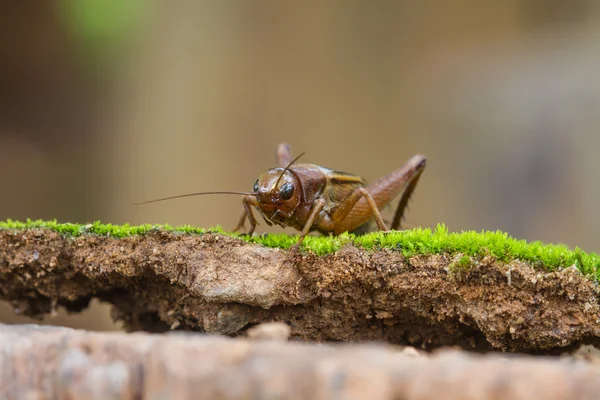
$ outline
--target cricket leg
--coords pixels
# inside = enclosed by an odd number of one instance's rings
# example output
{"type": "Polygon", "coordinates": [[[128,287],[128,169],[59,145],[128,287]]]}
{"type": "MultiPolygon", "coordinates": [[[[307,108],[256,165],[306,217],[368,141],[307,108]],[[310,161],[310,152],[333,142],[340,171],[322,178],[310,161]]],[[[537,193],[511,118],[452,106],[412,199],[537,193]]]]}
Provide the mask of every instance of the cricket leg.
{"type": "Polygon", "coordinates": [[[404,190],[395,212],[395,215],[391,225],[391,230],[399,230],[400,226],[405,209],[422,173],[424,166],[412,177],[404,190]]]}
{"type": "Polygon", "coordinates": [[[325,205],[325,201],[323,198],[319,198],[315,200],[308,218],[303,228],[299,239],[297,243],[292,247],[292,251],[297,251],[300,245],[306,236],[309,232],[314,223],[316,218],[325,205]]]}
{"type": "Polygon", "coordinates": [[[361,225],[365,222],[374,217],[379,230],[386,231],[388,230],[384,222],[375,199],[372,196],[365,188],[359,187],[352,192],[348,198],[337,207],[335,209],[332,213],[332,219],[335,224],[334,234],[339,234],[346,231],[350,231],[361,225]],[[360,214],[361,220],[358,224],[349,227],[348,215],[354,211],[360,200],[365,200],[367,208],[360,214]]]}
{"type": "Polygon", "coordinates": [[[277,166],[282,167],[284,167],[288,165],[292,160],[291,146],[289,144],[285,143],[280,143],[277,148],[276,159],[277,166]]]}
{"type": "MultiPolygon", "coordinates": [[[[335,211],[334,220],[336,224],[335,234],[353,230],[365,223],[374,216],[377,221],[378,215],[372,211],[375,209],[379,210],[389,203],[398,195],[404,191],[392,223],[392,228],[397,228],[399,224],[410,195],[412,194],[420,176],[426,165],[426,158],[421,155],[415,155],[401,167],[376,181],[366,188],[372,199],[377,206],[374,208],[368,198],[363,196],[358,198],[354,197],[354,193],[335,211]]],[[[378,222],[379,229],[382,229],[380,223],[378,222]]]]}
{"type": "Polygon", "coordinates": [[[242,201],[244,209],[244,213],[240,219],[239,223],[233,231],[238,231],[244,227],[245,220],[247,216],[250,223],[250,227],[247,233],[248,236],[252,236],[258,223],[257,222],[252,211],[252,206],[257,206],[257,201],[255,197],[251,195],[244,195],[242,201]]]}
{"type": "Polygon", "coordinates": [[[244,211],[242,215],[239,220],[238,224],[236,226],[232,231],[233,232],[237,232],[245,228],[245,221],[247,217],[247,213],[244,209],[244,211]]]}

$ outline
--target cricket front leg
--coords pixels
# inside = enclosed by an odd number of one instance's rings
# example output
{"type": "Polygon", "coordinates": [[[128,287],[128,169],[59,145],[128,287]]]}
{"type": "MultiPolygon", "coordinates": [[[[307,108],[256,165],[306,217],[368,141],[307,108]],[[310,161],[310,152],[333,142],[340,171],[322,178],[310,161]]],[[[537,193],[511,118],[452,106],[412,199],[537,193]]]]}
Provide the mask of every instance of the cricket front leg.
{"type": "Polygon", "coordinates": [[[238,223],[236,227],[233,231],[235,232],[241,230],[244,226],[246,217],[250,223],[250,227],[247,233],[248,236],[252,236],[258,223],[257,222],[252,211],[252,206],[258,206],[257,200],[254,196],[250,195],[244,195],[242,201],[244,209],[244,212],[238,223]]]}
{"type": "Polygon", "coordinates": [[[238,223],[234,229],[232,229],[232,232],[237,232],[243,230],[245,227],[245,221],[247,217],[247,213],[245,209],[241,217],[240,218],[238,223]]]}
{"type": "Polygon", "coordinates": [[[325,200],[323,198],[319,198],[315,200],[312,207],[308,218],[301,232],[300,237],[297,243],[292,246],[291,250],[296,251],[299,249],[300,245],[306,236],[310,231],[311,228],[315,222],[316,218],[319,214],[323,208],[325,204],[325,200]]]}

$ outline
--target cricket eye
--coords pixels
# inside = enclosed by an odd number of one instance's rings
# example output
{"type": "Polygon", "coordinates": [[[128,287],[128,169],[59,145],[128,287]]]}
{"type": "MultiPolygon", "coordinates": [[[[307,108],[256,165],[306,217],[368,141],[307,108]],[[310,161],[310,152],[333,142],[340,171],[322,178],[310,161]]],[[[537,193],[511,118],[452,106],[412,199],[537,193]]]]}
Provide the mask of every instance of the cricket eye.
{"type": "Polygon", "coordinates": [[[289,182],[288,182],[281,186],[280,193],[280,195],[281,199],[285,200],[289,200],[293,195],[295,189],[293,184],[289,182]]]}
{"type": "Polygon", "coordinates": [[[254,184],[253,188],[253,192],[256,192],[254,193],[258,192],[259,186],[258,182],[259,184],[258,178],[254,184]]]}

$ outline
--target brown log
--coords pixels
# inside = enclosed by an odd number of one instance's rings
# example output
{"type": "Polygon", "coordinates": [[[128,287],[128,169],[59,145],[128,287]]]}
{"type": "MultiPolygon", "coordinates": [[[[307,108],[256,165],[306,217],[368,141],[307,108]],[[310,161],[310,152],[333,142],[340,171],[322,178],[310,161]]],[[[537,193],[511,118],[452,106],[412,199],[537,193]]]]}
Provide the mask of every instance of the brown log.
{"type": "Polygon", "coordinates": [[[524,356],[476,355],[454,351],[442,351],[431,356],[415,356],[391,346],[373,345],[321,345],[272,341],[253,341],[203,335],[198,333],[162,334],[129,333],[95,333],[64,328],[31,325],[11,326],[0,324],[0,398],[9,400],[18,399],[282,399],[452,399],[594,399],[600,398],[600,367],[588,362],[554,358],[524,356]]]}

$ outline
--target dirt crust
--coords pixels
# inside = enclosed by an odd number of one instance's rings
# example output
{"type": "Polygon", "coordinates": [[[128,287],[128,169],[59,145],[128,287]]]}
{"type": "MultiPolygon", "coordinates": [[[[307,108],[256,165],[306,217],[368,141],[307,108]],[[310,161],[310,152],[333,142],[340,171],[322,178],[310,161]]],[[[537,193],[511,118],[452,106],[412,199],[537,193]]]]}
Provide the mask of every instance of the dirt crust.
{"type": "Polygon", "coordinates": [[[403,399],[407,400],[450,399],[480,399],[485,398],[523,400],[538,398],[549,399],[600,399],[600,365],[579,360],[493,354],[478,355],[446,350],[427,355],[410,348],[400,349],[394,346],[356,345],[320,345],[263,340],[253,341],[188,333],[162,335],[139,333],[94,333],[63,328],[31,325],[9,326],[0,324],[0,386],[4,399],[240,399],[403,399]]]}
{"type": "Polygon", "coordinates": [[[394,344],[408,344],[426,349],[450,344],[477,351],[496,350],[537,353],[569,350],[581,344],[599,344],[600,316],[597,285],[584,277],[574,267],[551,273],[536,271],[531,265],[517,261],[505,264],[491,258],[473,259],[468,267],[455,256],[446,255],[405,257],[393,250],[368,251],[349,245],[333,254],[326,256],[268,248],[218,234],[193,235],[162,231],[120,239],[90,235],[67,239],[50,229],[0,231],[0,298],[11,301],[16,312],[39,317],[62,305],[71,311],[80,311],[95,297],[113,304],[115,317],[123,319],[132,330],[164,331],[170,329],[189,329],[243,336],[249,328],[261,322],[280,321],[290,326],[292,338],[313,341],[383,340],[394,344]]]}

